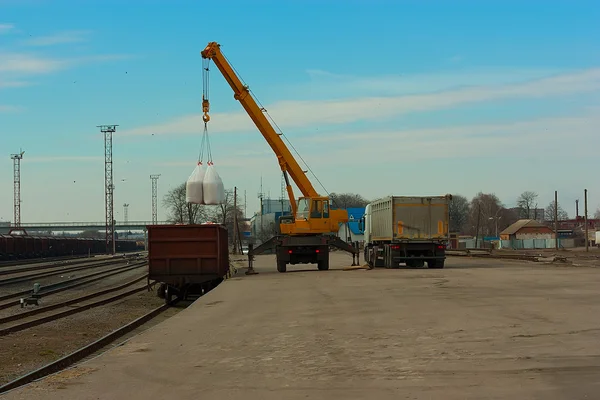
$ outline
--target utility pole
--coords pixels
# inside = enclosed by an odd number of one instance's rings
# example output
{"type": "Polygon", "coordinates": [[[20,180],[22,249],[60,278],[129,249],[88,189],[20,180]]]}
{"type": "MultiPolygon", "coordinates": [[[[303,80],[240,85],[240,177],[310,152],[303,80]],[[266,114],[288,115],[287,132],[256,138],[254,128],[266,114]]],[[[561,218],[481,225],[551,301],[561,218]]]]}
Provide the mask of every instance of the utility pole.
{"type": "Polygon", "coordinates": [[[557,195],[557,191],[555,191],[554,211],[555,229],[555,249],[558,250],[558,206],[557,195]]]}
{"type": "Polygon", "coordinates": [[[129,237],[128,236],[128,229],[127,225],[128,221],[128,210],[129,204],[125,203],[124,205],[123,203],[124,211],[124,215],[125,233],[125,238],[129,237]]]}
{"type": "Polygon", "coordinates": [[[478,247],[479,229],[480,218],[481,214],[481,205],[479,202],[478,207],[478,213],[476,227],[476,231],[475,246],[476,250],[478,247]]]}
{"type": "Polygon", "coordinates": [[[20,227],[21,223],[20,221],[21,217],[20,206],[21,206],[20,191],[20,163],[25,151],[21,150],[19,154],[12,154],[11,158],[13,161],[14,183],[14,227],[20,227]]]}
{"type": "Polygon", "coordinates": [[[114,190],[113,177],[112,144],[113,140],[112,136],[118,125],[100,125],[99,127],[104,135],[105,159],[105,219],[106,251],[111,254],[115,254],[115,236],[114,227],[115,223],[114,218],[114,190]]]}
{"type": "Polygon", "coordinates": [[[234,201],[233,214],[234,212],[233,219],[233,226],[234,224],[233,231],[233,254],[237,254],[237,232],[238,228],[237,221],[237,187],[234,187],[234,201]]]}
{"type": "Polygon", "coordinates": [[[589,250],[588,226],[588,210],[587,193],[587,189],[584,189],[584,205],[585,211],[584,209],[585,214],[584,218],[585,224],[585,240],[586,252],[590,251],[589,250]]]}
{"type": "Polygon", "coordinates": [[[264,197],[262,180],[262,176],[261,175],[260,184],[260,191],[258,195],[258,197],[260,200],[260,231],[259,235],[262,235],[263,233],[263,197],[264,197]]]}
{"type": "Polygon", "coordinates": [[[157,216],[157,182],[160,176],[160,174],[152,174],[154,175],[150,175],[150,176],[152,183],[152,225],[156,225],[158,221],[157,216]]]}

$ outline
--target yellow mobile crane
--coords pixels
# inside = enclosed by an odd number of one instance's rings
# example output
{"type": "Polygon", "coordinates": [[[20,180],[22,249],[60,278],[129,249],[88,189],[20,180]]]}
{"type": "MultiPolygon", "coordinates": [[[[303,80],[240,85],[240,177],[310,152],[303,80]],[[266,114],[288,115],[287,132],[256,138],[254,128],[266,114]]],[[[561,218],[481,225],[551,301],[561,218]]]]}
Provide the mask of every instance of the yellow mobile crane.
{"type": "MultiPolygon", "coordinates": [[[[352,253],[354,266],[354,255],[358,256],[358,250],[332,234],[338,232],[340,223],[348,222],[347,210],[330,208],[330,198],[319,195],[304,172],[283,141],[280,134],[273,127],[265,115],[266,110],[258,105],[248,89],[243,83],[221,51],[218,43],[211,41],[201,53],[203,59],[208,62],[212,60],[233,90],[235,99],[239,101],[274,152],[283,173],[293,215],[280,218],[280,234],[250,251],[249,258],[270,249],[275,249],[278,272],[285,272],[287,264],[316,263],[319,270],[329,270],[329,247],[333,246],[352,253]],[[289,178],[290,176],[303,195],[296,201],[289,178]]],[[[202,68],[205,75],[202,106],[204,123],[209,121],[209,103],[207,87],[208,64],[202,68]]]]}

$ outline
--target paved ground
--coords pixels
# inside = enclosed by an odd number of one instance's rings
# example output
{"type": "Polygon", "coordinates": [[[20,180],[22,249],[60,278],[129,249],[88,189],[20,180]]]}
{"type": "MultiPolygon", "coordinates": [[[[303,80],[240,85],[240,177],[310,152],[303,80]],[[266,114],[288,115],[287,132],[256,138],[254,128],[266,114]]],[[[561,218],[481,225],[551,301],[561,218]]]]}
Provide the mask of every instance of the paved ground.
{"type": "MultiPolygon", "coordinates": [[[[231,279],[184,311],[121,346],[85,364],[7,394],[6,399],[48,400],[57,399],[242,399],[246,400],[297,399],[587,399],[600,398],[600,269],[594,268],[458,258],[450,259],[445,270],[316,271],[276,273],[271,256],[256,257],[262,274],[231,279]]],[[[351,258],[334,253],[331,266],[347,266],[351,258]]]]}

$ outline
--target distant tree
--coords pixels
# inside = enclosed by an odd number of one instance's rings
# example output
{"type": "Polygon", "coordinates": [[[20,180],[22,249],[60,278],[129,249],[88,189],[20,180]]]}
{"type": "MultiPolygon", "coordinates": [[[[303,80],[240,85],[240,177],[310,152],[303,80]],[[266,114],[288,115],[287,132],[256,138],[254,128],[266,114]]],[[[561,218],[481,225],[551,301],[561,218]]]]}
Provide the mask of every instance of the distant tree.
{"type": "Polygon", "coordinates": [[[534,217],[532,214],[531,209],[535,210],[537,207],[537,201],[538,194],[534,192],[530,191],[526,191],[521,194],[517,200],[517,206],[519,209],[519,213],[518,217],[524,219],[533,219],[534,217]]]}
{"type": "Polygon", "coordinates": [[[464,228],[469,218],[469,202],[467,198],[461,195],[457,194],[456,195],[452,195],[452,199],[449,205],[449,228],[451,232],[463,232],[464,228]]]}
{"type": "Polygon", "coordinates": [[[506,208],[499,212],[498,227],[498,233],[502,232],[506,228],[519,220],[519,214],[514,210],[506,208]]]}
{"type": "Polygon", "coordinates": [[[594,214],[594,219],[600,219],[600,208],[597,208],[594,214]]]}
{"type": "Polygon", "coordinates": [[[78,235],[81,237],[90,238],[99,238],[105,236],[105,235],[100,233],[99,231],[93,230],[87,230],[82,232],[78,235]]]}
{"type": "Polygon", "coordinates": [[[470,201],[468,227],[467,231],[474,235],[477,235],[477,224],[479,220],[479,236],[491,236],[495,235],[496,229],[496,222],[498,222],[498,232],[500,232],[500,222],[502,213],[505,209],[498,197],[494,193],[488,194],[480,192],[470,201]],[[498,221],[495,220],[500,217],[498,221]]]}
{"type": "Polygon", "coordinates": [[[267,241],[279,233],[279,230],[277,224],[273,222],[271,222],[257,231],[256,235],[256,239],[261,243],[263,243],[267,241]]]}
{"type": "Polygon", "coordinates": [[[223,225],[228,229],[229,235],[229,240],[230,244],[233,244],[234,226],[237,212],[237,221],[238,228],[237,232],[242,232],[244,225],[244,218],[243,205],[240,201],[240,197],[238,194],[237,205],[237,211],[235,209],[234,190],[229,189],[225,191],[225,201],[221,204],[214,206],[207,206],[206,215],[212,221],[223,225]]]}
{"type": "Polygon", "coordinates": [[[333,206],[335,207],[344,209],[349,208],[358,208],[365,207],[369,202],[369,200],[365,199],[362,195],[354,193],[331,193],[329,196],[332,201],[333,206]]]}
{"type": "MultiPolygon", "coordinates": [[[[546,207],[545,212],[545,219],[548,221],[554,221],[555,219],[555,207],[554,202],[550,202],[548,206],[546,207]]],[[[559,202],[558,204],[557,215],[559,221],[566,220],[568,219],[568,214],[561,206],[559,202]]]]}
{"type": "Polygon", "coordinates": [[[186,183],[184,183],[170,190],[164,197],[162,202],[167,212],[167,220],[174,224],[194,224],[206,221],[207,213],[203,206],[186,202],[186,183]]]}

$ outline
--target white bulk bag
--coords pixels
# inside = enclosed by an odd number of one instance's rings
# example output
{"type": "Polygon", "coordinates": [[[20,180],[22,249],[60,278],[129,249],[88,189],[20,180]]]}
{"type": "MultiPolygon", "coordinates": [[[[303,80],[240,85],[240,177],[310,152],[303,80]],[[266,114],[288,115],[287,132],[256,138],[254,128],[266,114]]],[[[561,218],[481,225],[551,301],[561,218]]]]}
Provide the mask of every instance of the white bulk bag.
{"type": "Polygon", "coordinates": [[[203,183],[206,172],[204,166],[199,162],[196,167],[188,179],[186,183],[186,202],[196,204],[204,204],[203,197],[203,183]]]}
{"type": "Polygon", "coordinates": [[[203,185],[203,192],[204,204],[209,205],[216,205],[221,204],[225,202],[225,192],[223,183],[218,173],[211,163],[207,168],[204,176],[203,185]]]}

